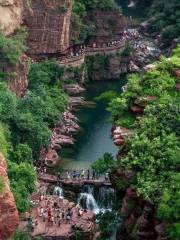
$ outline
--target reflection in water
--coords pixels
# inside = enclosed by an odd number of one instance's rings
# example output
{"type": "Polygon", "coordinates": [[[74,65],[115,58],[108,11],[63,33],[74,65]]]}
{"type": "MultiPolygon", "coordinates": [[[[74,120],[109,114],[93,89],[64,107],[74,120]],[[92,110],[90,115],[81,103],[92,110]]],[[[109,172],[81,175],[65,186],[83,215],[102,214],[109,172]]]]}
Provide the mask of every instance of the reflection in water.
{"type": "MultiPolygon", "coordinates": [[[[83,108],[76,112],[76,114],[80,121],[80,125],[82,129],[80,133],[75,136],[76,142],[74,146],[69,148],[64,148],[60,154],[62,160],[61,165],[65,169],[88,169],[92,163],[102,156],[106,152],[112,153],[115,156],[117,152],[117,147],[113,143],[110,137],[111,135],[111,129],[112,125],[110,121],[110,114],[106,110],[106,106],[101,103],[97,103],[94,107],[88,108],[83,108]]],[[[116,91],[120,94],[122,86],[125,84],[125,79],[121,79],[120,81],[105,81],[95,82],[87,86],[87,90],[84,96],[89,101],[93,101],[95,97],[108,90],[112,90],[116,91]]]]}

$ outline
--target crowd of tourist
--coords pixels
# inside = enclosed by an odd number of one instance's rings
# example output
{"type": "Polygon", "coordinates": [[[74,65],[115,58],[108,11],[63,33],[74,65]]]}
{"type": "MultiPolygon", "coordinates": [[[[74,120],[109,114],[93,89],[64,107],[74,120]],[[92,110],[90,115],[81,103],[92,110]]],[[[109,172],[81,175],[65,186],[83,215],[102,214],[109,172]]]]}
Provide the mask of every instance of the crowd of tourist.
{"type": "Polygon", "coordinates": [[[61,198],[56,198],[53,196],[49,196],[39,195],[39,199],[33,200],[32,201],[33,209],[36,211],[34,212],[28,216],[28,228],[32,231],[34,231],[36,227],[37,227],[39,223],[43,223],[46,227],[50,227],[54,226],[59,227],[63,224],[71,224],[73,225],[72,215],[76,213],[80,217],[85,213],[87,212],[87,209],[82,209],[78,203],[75,207],[73,211],[69,206],[64,205],[63,201],[65,201],[61,198]]]}
{"type": "Polygon", "coordinates": [[[85,45],[85,44],[77,46],[72,49],[70,49],[70,53],[68,57],[66,58],[75,58],[83,55],[87,51],[90,49],[106,48],[110,47],[117,46],[127,41],[135,40],[139,38],[139,32],[136,30],[127,29],[126,31],[125,29],[120,38],[121,39],[117,39],[113,41],[97,43],[95,41],[93,44],[89,44],[85,45]]]}
{"type": "MultiPolygon", "coordinates": [[[[75,170],[69,171],[68,169],[65,173],[65,177],[63,172],[62,175],[59,171],[58,174],[58,179],[61,180],[59,179],[64,179],[64,178],[68,180],[98,180],[101,176],[94,170],[92,170],[92,171],[88,169],[89,170],[85,170],[84,169],[80,170],[75,170]]],[[[105,181],[109,181],[109,173],[107,172],[104,177],[105,179],[105,181]]]]}

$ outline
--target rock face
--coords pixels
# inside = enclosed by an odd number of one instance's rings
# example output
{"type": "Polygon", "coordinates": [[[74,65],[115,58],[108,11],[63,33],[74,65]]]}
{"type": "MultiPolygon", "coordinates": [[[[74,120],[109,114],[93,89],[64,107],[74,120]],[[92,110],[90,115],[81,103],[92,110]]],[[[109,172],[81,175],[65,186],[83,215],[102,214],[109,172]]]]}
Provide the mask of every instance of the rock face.
{"type": "MultiPolygon", "coordinates": [[[[95,8],[90,11],[88,11],[88,15],[84,18],[84,22],[88,25],[93,23],[92,22],[96,25],[96,33],[87,41],[90,43],[96,42],[97,43],[105,42],[111,40],[118,40],[127,26],[127,21],[125,17],[118,11],[113,11],[109,10],[109,11],[105,10],[95,9],[95,8]]],[[[70,29],[70,39],[71,39],[70,43],[72,46],[73,42],[73,39],[79,38],[80,33],[80,29],[79,26],[75,26],[78,25],[72,22],[70,29]]]]}
{"type": "MultiPolygon", "coordinates": [[[[117,54],[113,54],[109,55],[108,54],[104,54],[104,63],[102,66],[98,66],[95,60],[92,61],[92,70],[94,71],[91,71],[91,80],[95,81],[102,80],[107,79],[105,80],[119,79],[120,75],[128,72],[128,67],[130,59],[128,58],[123,58],[117,54]],[[99,70],[100,68],[101,70],[101,71],[99,70]]],[[[95,54],[94,59],[96,59],[96,55],[95,54]]]]}
{"type": "Polygon", "coordinates": [[[32,57],[36,56],[41,55],[45,56],[65,51],[69,46],[69,35],[71,12],[71,0],[34,0],[31,6],[31,10],[28,10],[25,18],[24,22],[28,29],[29,34],[28,39],[28,54],[32,57]]]}
{"type": "Polygon", "coordinates": [[[22,0],[0,0],[0,31],[1,31],[6,35],[12,34],[16,28],[18,28],[22,21],[22,18],[23,4],[22,0]]]}
{"type": "Polygon", "coordinates": [[[108,41],[112,38],[113,42],[115,40],[119,40],[122,35],[122,33],[127,27],[127,21],[125,17],[120,13],[117,11],[110,11],[94,10],[89,16],[90,20],[91,20],[95,19],[96,22],[97,32],[93,39],[92,40],[96,42],[104,42],[108,41]],[[110,34],[110,29],[111,27],[112,34],[110,34]]]}
{"type": "Polygon", "coordinates": [[[2,154],[0,152],[0,175],[1,179],[3,182],[3,189],[1,193],[0,191],[0,238],[1,240],[5,240],[7,239],[13,234],[17,227],[19,223],[19,218],[18,213],[13,195],[11,191],[10,192],[9,181],[7,175],[7,167],[6,162],[2,154]]]}
{"type": "Polygon", "coordinates": [[[28,84],[27,76],[28,74],[28,59],[26,55],[24,54],[22,54],[18,62],[15,67],[12,67],[8,66],[6,70],[7,71],[12,73],[15,72],[16,74],[9,77],[8,82],[9,87],[17,96],[22,97],[24,94],[27,88],[28,84]]]}
{"type": "Polygon", "coordinates": [[[117,231],[116,240],[125,240],[129,239],[146,240],[156,240],[167,239],[167,223],[166,223],[162,221],[158,221],[155,217],[154,207],[149,203],[138,196],[135,190],[130,187],[128,187],[125,194],[123,198],[122,206],[120,211],[122,216],[124,220],[122,224],[117,231]]]}

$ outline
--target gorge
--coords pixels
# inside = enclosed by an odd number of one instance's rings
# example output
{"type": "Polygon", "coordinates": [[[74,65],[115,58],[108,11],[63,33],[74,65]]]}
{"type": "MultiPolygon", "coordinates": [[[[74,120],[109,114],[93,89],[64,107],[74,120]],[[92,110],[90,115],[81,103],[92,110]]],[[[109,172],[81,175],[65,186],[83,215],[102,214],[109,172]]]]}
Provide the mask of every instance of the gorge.
{"type": "Polygon", "coordinates": [[[129,239],[147,240],[180,239],[179,220],[179,151],[179,111],[180,58],[179,45],[179,13],[180,5],[178,0],[173,0],[168,3],[162,0],[135,1],[117,0],[0,0],[0,144],[0,240],[59,239],[110,240],[129,239]],[[166,57],[160,56],[163,52],[166,57]]]}

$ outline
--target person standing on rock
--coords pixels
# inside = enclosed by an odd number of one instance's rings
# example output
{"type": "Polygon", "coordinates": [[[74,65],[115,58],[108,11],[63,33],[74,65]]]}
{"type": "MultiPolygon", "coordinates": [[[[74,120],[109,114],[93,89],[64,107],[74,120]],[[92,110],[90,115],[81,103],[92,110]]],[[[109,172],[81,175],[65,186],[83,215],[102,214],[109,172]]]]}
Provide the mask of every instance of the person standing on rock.
{"type": "Polygon", "coordinates": [[[40,207],[39,214],[40,217],[42,217],[44,212],[44,208],[42,207],[40,207]]]}
{"type": "Polygon", "coordinates": [[[66,220],[69,224],[71,219],[72,214],[70,208],[68,208],[66,216],[66,220]]]}
{"type": "Polygon", "coordinates": [[[77,174],[76,173],[75,169],[74,171],[73,169],[73,173],[72,176],[73,174],[73,179],[75,179],[77,174]]]}
{"type": "Polygon", "coordinates": [[[58,172],[58,180],[62,179],[60,177],[60,172],[58,172]]]}
{"type": "Polygon", "coordinates": [[[81,179],[84,179],[85,175],[85,171],[83,170],[81,170],[81,179]]]}
{"type": "Polygon", "coordinates": [[[106,172],[105,177],[105,181],[109,181],[109,174],[110,173],[106,172]]]}
{"type": "Polygon", "coordinates": [[[93,180],[95,180],[96,175],[95,170],[93,170],[92,177],[93,180]]]}
{"type": "Polygon", "coordinates": [[[88,168],[87,173],[87,180],[91,179],[90,178],[90,170],[88,168]]]}
{"type": "Polygon", "coordinates": [[[66,173],[67,179],[70,179],[70,175],[68,170],[66,173]]]}

